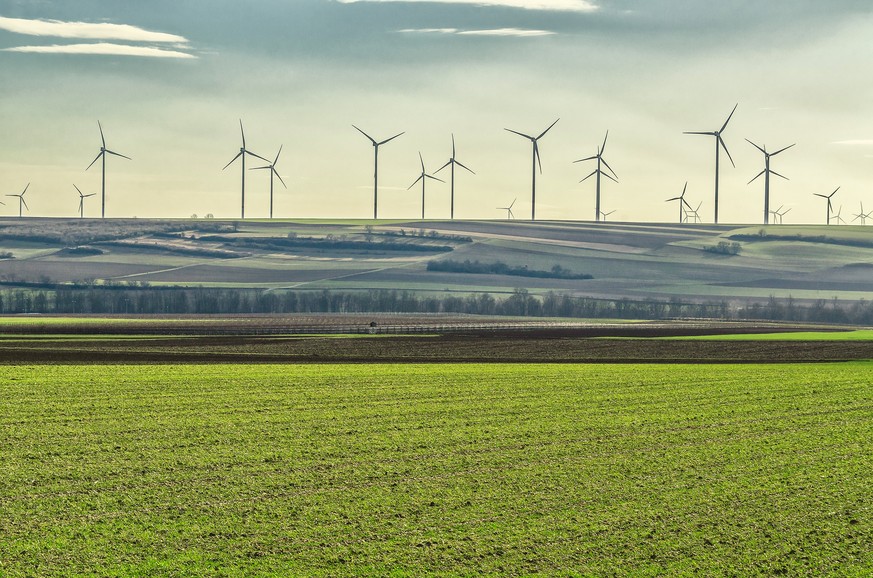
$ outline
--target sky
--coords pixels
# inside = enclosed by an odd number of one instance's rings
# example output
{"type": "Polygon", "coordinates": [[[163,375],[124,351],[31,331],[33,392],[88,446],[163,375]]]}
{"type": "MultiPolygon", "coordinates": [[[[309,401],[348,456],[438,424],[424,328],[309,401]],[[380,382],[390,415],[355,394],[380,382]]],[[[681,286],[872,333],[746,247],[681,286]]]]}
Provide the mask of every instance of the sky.
{"type": "MultiPolygon", "coordinates": [[[[476,173],[456,173],[456,218],[502,218],[511,202],[516,218],[531,218],[531,144],[505,128],[536,135],[561,118],[539,144],[543,171],[537,178],[537,219],[591,220],[594,216],[595,179],[578,182],[596,168],[593,162],[572,162],[593,155],[609,130],[604,156],[619,178],[602,184],[602,207],[612,221],[676,221],[676,204],[664,202],[688,185],[687,197],[705,223],[713,221],[714,139],[682,132],[717,130],[738,104],[723,137],[737,168],[721,154],[720,222],[759,224],[763,219],[763,178],[747,183],[764,168],[763,156],[746,138],[772,150],[797,145],[772,159],[772,169],[790,180],[773,177],[770,205],[790,209],[784,223],[822,223],[826,216],[825,201],[812,195],[840,188],[832,203],[849,223],[860,210],[873,211],[873,42],[873,5],[867,0],[726,0],[717,3],[697,0],[257,0],[250,1],[0,0],[0,194],[18,194],[30,183],[26,198],[32,216],[76,216],[79,200],[74,184],[87,194],[101,191],[100,162],[85,170],[100,150],[99,119],[109,148],[132,159],[107,158],[107,217],[240,217],[240,161],[222,169],[240,150],[239,120],[243,120],[248,149],[272,161],[282,146],[276,167],[288,189],[276,181],[274,216],[286,218],[371,218],[373,203],[373,149],[353,124],[380,140],[405,132],[379,150],[379,217],[411,220],[420,216],[421,187],[406,188],[420,175],[419,152],[431,174],[448,160],[454,133],[458,160],[476,173]]],[[[246,172],[246,217],[267,217],[269,209],[269,171],[246,172]]],[[[449,183],[428,181],[426,217],[437,220],[449,216],[449,183]]],[[[1,196],[0,215],[18,215],[18,199],[1,196]]],[[[85,200],[85,216],[99,216],[98,196],[85,200]]],[[[435,175],[449,181],[448,169],[435,175]]]]}

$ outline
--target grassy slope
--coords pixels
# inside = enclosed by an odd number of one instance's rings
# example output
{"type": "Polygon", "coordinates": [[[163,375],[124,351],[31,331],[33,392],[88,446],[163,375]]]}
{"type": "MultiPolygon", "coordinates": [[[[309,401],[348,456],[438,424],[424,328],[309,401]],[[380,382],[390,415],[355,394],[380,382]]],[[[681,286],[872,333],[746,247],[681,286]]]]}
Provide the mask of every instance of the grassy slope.
{"type": "Polygon", "coordinates": [[[0,375],[0,574],[205,575],[503,575],[543,573],[553,575],[868,575],[873,571],[870,488],[873,483],[873,415],[869,394],[870,363],[792,366],[709,366],[704,380],[699,366],[434,365],[10,367],[0,375]]]}

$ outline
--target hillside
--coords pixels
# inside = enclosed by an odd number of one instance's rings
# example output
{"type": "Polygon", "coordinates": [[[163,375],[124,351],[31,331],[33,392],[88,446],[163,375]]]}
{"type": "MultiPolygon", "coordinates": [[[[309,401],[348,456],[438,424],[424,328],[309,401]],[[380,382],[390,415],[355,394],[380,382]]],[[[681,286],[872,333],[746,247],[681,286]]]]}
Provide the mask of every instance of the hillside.
{"type": "Polygon", "coordinates": [[[820,299],[873,300],[873,237],[865,227],[785,226],[758,227],[625,223],[489,221],[341,221],[99,220],[9,218],[0,220],[0,266],[0,288],[102,283],[245,288],[344,291],[378,289],[408,290],[422,293],[507,294],[522,286],[534,294],[550,291],[588,297],[698,301],[765,301],[771,296],[807,301],[820,299]],[[447,266],[427,270],[431,261],[452,262],[447,266]]]}

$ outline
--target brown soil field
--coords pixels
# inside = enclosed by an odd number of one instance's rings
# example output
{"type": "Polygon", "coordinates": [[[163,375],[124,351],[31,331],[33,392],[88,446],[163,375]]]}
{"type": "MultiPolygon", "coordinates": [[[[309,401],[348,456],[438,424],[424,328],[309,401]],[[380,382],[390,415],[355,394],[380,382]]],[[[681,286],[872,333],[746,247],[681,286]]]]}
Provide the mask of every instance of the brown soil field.
{"type": "Polygon", "coordinates": [[[612,363],[632,362],[649,363],[790,363],[873,359],[873,344],[861,341],[689,341],[652,339],[659,337],[811,330],[841,330],[836,328],[762,323],[719,323],[688,321],[631,323],[595,323],[436,316],[277,316],[206,317],[140,320],[107,319],[105,323],[67,318],[51,323],[0,324],[0,364],[157,363],[261,363],[387,362],[612,363]]]}

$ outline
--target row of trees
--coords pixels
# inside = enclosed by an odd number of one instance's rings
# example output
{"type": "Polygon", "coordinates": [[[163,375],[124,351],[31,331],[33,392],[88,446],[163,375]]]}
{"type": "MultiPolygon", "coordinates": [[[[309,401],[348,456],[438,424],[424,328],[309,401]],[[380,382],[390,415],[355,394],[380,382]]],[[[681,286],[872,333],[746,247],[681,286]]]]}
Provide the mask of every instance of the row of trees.
{"type": "Polygon", "coordinates": [[[619,299],[614,300],[579,297],[551,292],[543,296],[534,296],[524,289],[517,289],[510,295],[496,297],[487,293],[469,296],[452,295],[428,296],[405,291],[381,290],[362,292],[298,291],[276,291],[208,288],[166,288],[92,285],[51,289],[20,289],[0,291],[0,313],[9,314],[45,313],[57,314],[248,314],[325,313],[445,313],[545,317],[660,319],[685,317],[719,319],[755,319],[841,323],[873,325],[873,303],[864,301],[843,303],[823,300],[807,305],[799,304],[790,298],[785,300],[772,298],[765,304],[750,304],[741,308],[732,307],[725,301],[705,303],[686,303],[675,298],[668,301],[619,299]]]}

